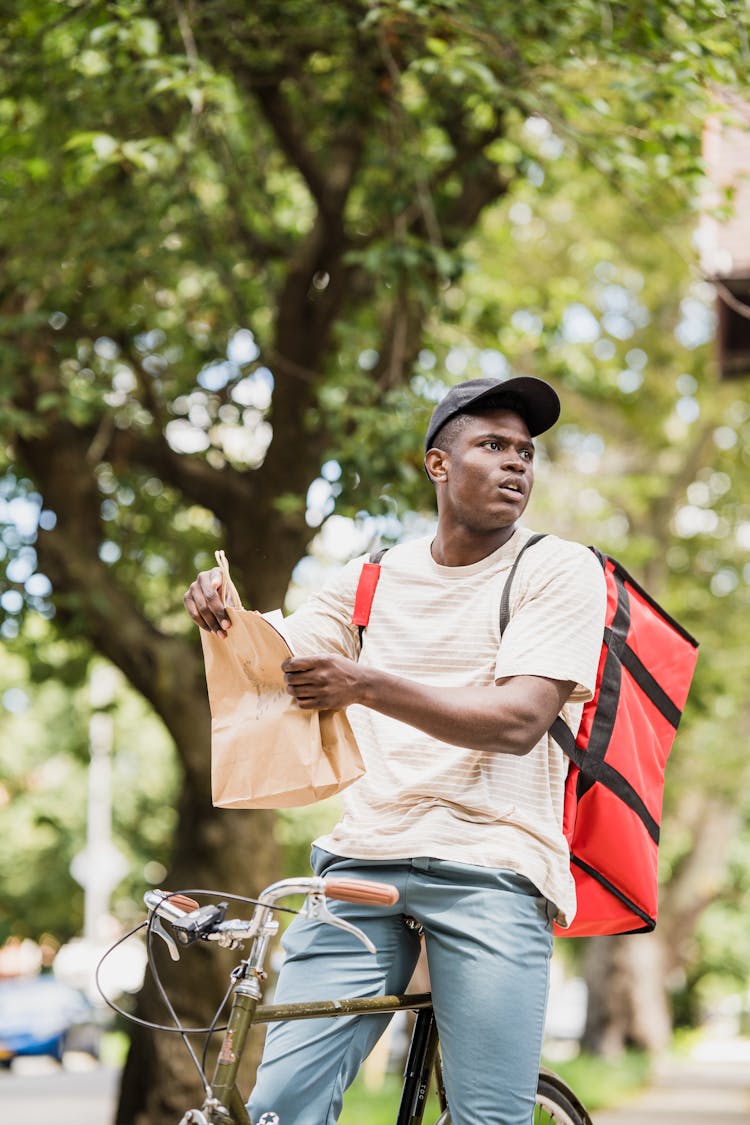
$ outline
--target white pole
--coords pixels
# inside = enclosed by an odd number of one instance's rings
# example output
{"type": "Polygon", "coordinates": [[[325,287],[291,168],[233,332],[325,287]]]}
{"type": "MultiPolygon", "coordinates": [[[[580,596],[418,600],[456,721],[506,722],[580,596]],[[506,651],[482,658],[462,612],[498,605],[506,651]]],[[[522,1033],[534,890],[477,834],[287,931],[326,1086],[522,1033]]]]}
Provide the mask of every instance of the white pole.
{"type": "Polygon", "coordinates": [[[112,873],[108,868],[107,859],[112,853],[111,831],[112,815],[112,757],[114,724],[112,714],[105,710],[114,699],[115,679],[112,669],[97,664],[93,669],[90,684],[90,696],[92,712],[89,724],[89,738],[90,760],[88,775],[87,835],[86,841],[87,877],[84,886],[84,939],[94,942],[102,936],[100,932],[103,920],[107,916],[112,885],[112,873]]]}

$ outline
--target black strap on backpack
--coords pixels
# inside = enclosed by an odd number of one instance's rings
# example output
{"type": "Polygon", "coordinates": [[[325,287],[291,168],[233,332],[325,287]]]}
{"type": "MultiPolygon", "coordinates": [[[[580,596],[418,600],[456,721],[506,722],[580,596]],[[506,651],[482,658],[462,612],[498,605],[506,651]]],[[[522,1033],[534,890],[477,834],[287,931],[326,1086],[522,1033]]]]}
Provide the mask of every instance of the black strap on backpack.
{"type": "Polygon", "coordinates": [[[546,537],[546,533],[536,533],[530,537],[517,554],[505,584],[501,598],[499,615],[500,633],[501,638],[508,625],[510,618],[510,594],[513,580],[521,560],[526,550],[546,537]]]}
{"type": "MultiPolygon", "coordinates": [[[[536,533],[524,544],[515,559],[505,584],[501,598],[499,615],[500,633],[501,639],[510,621],[510,597],[512,585],[515,575],[524,554],[528,549],[546,537],[546,533],[536,533]]],[[[550,734],[571,760],[581,768],[583,764],[584,754],[576,745],[575,738],[570,729],[560,716],[557,716],[550,728],[550,734]]]]}

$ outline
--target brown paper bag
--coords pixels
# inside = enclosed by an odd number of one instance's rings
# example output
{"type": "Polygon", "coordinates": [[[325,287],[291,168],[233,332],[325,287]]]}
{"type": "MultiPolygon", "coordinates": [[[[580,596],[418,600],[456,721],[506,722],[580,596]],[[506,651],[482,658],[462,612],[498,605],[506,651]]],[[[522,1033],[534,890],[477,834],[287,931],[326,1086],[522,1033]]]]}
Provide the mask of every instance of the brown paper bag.
{"type": "Polygon", "coordinates": [[[308,711],[300,709],[286,690],[281,665],[292,653],[284,639],[259,613],[244,610],[231,579],[224,551],[218,551],[215,556],[224,574],[223,598],[232,626],[226,638],[200,630],[212,720],[211,737],[211,776],[213,805],[225,808],[282,808],[310,804],[341,791],[364,773],[364,764],[345,711],[308,711]]]}

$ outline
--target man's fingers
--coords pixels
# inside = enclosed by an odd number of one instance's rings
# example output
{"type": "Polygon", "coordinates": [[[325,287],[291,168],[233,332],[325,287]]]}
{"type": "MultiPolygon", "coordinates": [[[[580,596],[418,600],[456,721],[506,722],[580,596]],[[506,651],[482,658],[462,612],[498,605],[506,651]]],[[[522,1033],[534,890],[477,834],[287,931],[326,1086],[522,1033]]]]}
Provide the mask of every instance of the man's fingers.
{"type": "Polygon", "coordinates": [[[220,568],[214,568],[210,571],[201,572],[186,593],[183,600],[186,610],[196,624],[204,630],[224,635],[232,626],[219,593],[222,583],[222,573],[220,568]]]}
{"type": "Polygon", "coordinates": [[[323,679],[320,674],[319,662],[308,658],[289,658],[281,664],[285,677],[287,692],[294,697],[300,707],[315,707],[320,699],[320,694],[324,687],[323,679]]]}
{"type": "Polygon", "coordinates": [[[319,688],[308,686],[297,687],[293,685],[287,685],[287,691],[293,698],[298,706],[303,709],[325,709],[329,705],[324,692],[319,688]]]}
{"type": "Polygon", "coordinates": [[[295,694],[302,692],[307,693],[313,692],[319,690],[323,685],[322,680],[310,678],[300,673],[292,675],[287,674],[285,678],[288,690],[295,694]]]}
{"type": "Polygon", "coordinates": [[[204,615],[209,621],[213,620],[221,628],[225,630],[229,628],[231,624],[225,610],[224,604],[219,592],[222,584],[222,577],[220,569],[215,567],[212,571],[199,575],[199,581],[203,597],[203,603],[205,607],[204,615]]]}
{"type": "Polygon", "coordinates": [[[296,687],[320,685],[326,681],[326,664],[325,659],[300,657],[292,657],[284,661],[281,666],[287,683],[296,687]]]}
{"type": "Polygon", "coordinates": [[[205,578],[207,580],[205,584],[210,588],[218,591],[221,587],[223,583],[223,574],[221,568],[215,567],[207,572],[201,572],[199,575],[199,580],[205,578]]]}
{"type": "MultiPolygon", "coordinates": [[[[221,635],[226,635],[226,630],[216,615],[205,603],[188,592],[183,600],[187,611],[195,623],[203,630],[221,635]]],[[[222,612],[222,620],[224,616],[222,612]]]]}
{"type": "Polygon", "coordinates": [[[323,710],[344,707],[355,700],[356,679],[351,670],[357,666],[341,657],[326,655],[291,657],[284,661],[281,666],[284,673],[287,692],[294,697],[298,705],[303,708],[323,710]]]}
{"type": "Polygon", "coordinates": [[[184,594],[183,601],[184,607],[191,618],[201,629],[208,630],[208,626],[196,604],[192,594],[191,589],[184,594]]]}
{"type": "Polygon", "coordinates": [[[289,657],[281,665],[283,671],[287,674],[297,674],[304,671],[309,671],[314,669],[319,666],[321,660],[311,657],[289,657]]]}

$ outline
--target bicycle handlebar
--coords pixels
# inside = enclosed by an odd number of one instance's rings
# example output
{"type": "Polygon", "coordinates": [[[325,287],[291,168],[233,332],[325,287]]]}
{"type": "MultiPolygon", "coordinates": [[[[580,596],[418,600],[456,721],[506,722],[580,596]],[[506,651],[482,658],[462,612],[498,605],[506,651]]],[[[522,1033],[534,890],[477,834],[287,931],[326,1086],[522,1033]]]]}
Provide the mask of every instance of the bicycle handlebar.
{"type": "MultiPolygon", "coordinates": [[[[399,900],[399,892],[394,885],[376,881],[341,878],[308,877],[299,879],[286,879],[266,887],[257,900],[253,918],[249,920],[232,919],[225,921],[226,903],[203,907],[188,895],[160,890],[147,891],[144,900],[150,912],[170,923],[177,940],[184,946],[200,939],[228,944],[256,936],[264,923],[264,913],[283,897],[301,894],[311,896],[310,903],[321,897],[362,904],[381,905],[393,905],[399,900]]],[[[324,908],[322,916],[318,907],[312,915],[327,921],[335,921],[324,908]]],[[[157,931],[167,942],[172,941],[157,924],[157,931]]],[[[335,924],[347,929],[348,923],[338,919],[335,924]]]]}

